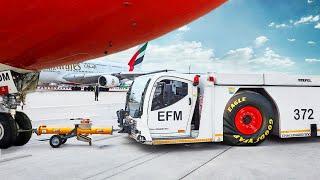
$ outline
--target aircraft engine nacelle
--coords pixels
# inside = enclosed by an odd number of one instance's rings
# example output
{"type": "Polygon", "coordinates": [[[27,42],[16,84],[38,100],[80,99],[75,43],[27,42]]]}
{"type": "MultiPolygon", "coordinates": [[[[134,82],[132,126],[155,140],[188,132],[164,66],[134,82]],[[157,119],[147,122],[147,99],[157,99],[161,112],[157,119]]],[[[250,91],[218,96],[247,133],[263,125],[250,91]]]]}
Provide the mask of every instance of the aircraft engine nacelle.
{"type": "Polygon", "coordinates": [[[103,75],[99,77],[98,82],[99,86],[108,88],[117,87],[120,85],[120,82],[118,78],[114,76],[108,75],[103,75]]]}

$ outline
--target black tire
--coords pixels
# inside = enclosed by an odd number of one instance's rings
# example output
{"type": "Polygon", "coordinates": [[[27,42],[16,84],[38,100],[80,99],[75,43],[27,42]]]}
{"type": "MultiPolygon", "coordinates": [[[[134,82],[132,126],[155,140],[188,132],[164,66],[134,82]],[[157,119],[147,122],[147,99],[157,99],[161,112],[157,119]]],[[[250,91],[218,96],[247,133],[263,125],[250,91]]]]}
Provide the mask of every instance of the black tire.
{"type": "Polygon", "coordinates": [[[6,149],[10,147],[16,139],[17,129],[15,122],[11,115],[7,113],[0,113],[0,126],[1,130],[0,135],[0,149],[6,149]]]}
{"type": "Polygon", "coordinates": [[[50,139],[50,141],[49,142],[51,147],[56,148],[60,147],[62,143],[62,138],[58,135],[53,135],[50,139]]]}
{"type": "Polygon", "coordinates": [[[31,131],[22,132],[18,132],[16,139],[16,140],[13,144],[13,145],[18,146],[22,146],[29,142],[32,136],[32,125],[31,121],[25,113],[21,112],[16,112],[15,118],[15,122],[16,122],[18,126],[18,130],[29,130],[31,131]]]}
{"type": "Polygon", "coordinates": [[[260,94],[255,92],[249,91],[244,91],[234,95],[230,100],[227,105],[224,112],[223,139],[224,143],[231,145],[245,146],[246,145],[257,145],[263,142],[272,132],[275,121],[275,113],[272,106],[271,102],[267,98],[260,94]]]}

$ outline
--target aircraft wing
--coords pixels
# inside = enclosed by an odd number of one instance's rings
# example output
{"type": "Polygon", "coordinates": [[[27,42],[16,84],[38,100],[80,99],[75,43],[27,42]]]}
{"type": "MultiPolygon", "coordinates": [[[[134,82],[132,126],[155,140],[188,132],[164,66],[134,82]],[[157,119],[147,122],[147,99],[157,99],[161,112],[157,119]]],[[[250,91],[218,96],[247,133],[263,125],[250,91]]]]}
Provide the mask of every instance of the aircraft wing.
{"type": "Polygon", "coordinates": [[[175,71],[173,70],[157,70],[159,71],[145,72],[135,72],[119,73],[115,73],[111,74],[111,75],[116,77],[120,79],[119,80],[127,79],[130,80],[134,80],[134,78],[144,75],[154,74],[164,72],[175,71]]]}

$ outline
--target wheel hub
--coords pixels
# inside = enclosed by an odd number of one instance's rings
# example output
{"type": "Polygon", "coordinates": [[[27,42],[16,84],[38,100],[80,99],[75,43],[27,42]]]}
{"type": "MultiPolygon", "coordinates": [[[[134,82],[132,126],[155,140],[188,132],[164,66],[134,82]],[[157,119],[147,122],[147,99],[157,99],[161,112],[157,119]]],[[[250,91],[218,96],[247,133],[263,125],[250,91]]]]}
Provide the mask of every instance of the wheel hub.
{"type": "Polygon", "coordinates": [[[260,110],[255,107],[251,106],[246,106],[242,108],[237,112],[237,113],[234,120],[236,128],[241,134],[248,135],[252,135],[254,134],[261,129],[262,124],[263,120],[260,110]]]}
{"type": "Polygon", "coordinates": [[[0,122],[0,141],[4,136],[4,128],[2,124],[0,122]]]}
{"type": "Polygon", "coordinates": [[[52,144],[56,146],[59,145],[60,142],[58,138],[53,138],[52,140],[52,144]]]}
{"type": "Polygon", "coordinates": [[[243,118],[243,123],[247,125],[251,123],[252,119],[252,117],[247,115],[243,118]]]}

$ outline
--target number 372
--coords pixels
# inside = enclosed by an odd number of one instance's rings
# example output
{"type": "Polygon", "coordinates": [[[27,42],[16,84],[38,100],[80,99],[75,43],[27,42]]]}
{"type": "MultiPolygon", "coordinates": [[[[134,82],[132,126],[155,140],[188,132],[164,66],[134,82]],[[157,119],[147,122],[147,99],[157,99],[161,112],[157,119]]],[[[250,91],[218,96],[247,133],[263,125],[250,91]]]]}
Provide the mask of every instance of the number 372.
{"type": "Polygon", "coordinates": [[[294,114],[294,119],[297,120],[304,120],[309,119],[307,120],[312,120],[314,119],[313,115],[314,113],[313,109],[295,109],[294,112],[295,116],[294,114]]]}

